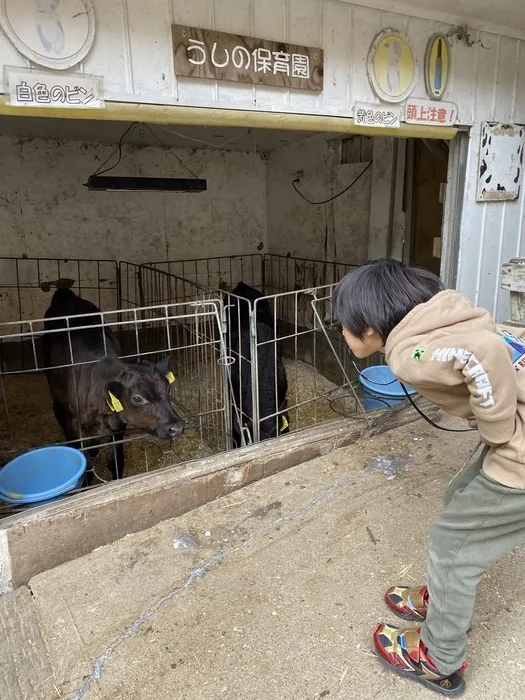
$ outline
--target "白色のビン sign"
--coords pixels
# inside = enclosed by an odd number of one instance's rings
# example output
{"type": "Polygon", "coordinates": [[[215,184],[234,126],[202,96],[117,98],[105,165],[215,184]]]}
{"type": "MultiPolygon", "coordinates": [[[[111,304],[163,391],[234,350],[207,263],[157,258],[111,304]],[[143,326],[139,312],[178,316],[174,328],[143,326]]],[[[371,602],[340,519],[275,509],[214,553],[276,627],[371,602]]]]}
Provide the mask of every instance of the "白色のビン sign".
{"type": "Polygon", "coordinates": [[[102,94],[102,77],[83,74],[68,75],[51,73],[24,68],[5,66],[4,73],[4,81],[8,89],[7,102],[10,106],[23,107],[76,108],[100,109],[105,106],[102,94]]]}
{"type": "Polygon", "coordinates": [[[405,123],[449,127],[453,126],[457,121],[458,113],[457,106],[451,103],[437,102],[429,100],[415,99],[408,98],[405,107],[405,123]]]}
{"type": "Polygon", "coordinates": [[[238,82],[319,91],[323,90],[323,49],[301,46],[173,24],[172,29],[175,57],[175,74],[179,76],[238,82]]]}

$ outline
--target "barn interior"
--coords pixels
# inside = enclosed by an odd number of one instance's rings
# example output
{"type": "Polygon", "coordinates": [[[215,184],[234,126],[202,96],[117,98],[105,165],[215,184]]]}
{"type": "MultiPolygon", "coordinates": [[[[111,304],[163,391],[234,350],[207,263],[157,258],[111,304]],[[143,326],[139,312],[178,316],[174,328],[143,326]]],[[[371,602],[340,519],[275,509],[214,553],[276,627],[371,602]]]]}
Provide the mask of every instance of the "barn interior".
{"type": "MultiPolygon", "coordinates": [[[[75,280],[74,289],[106,312],[121,310],[118,329],[128,359],[142,353],[157,361],[169,351],[176,358],[174,400],[190,428],[170,447],[151,437],[127,443],[127,476],[205,456],[230,448],[227,366],[220,362],[220,325],[213,302],[243,281],[271,298],[288,377],[288,420],[292,430],[360,411],[357,375],[329,312],[330,287],[348,271],[372,258],[391,255],[439,273],[444,184],[447,180],[448,146],[444,141],[255,129],[175,126],[0,116],[3,175],[0,179],[2,245],[0,263],[0,338],[2,397],[0,415],[0,441],[3,462],[26,450],[64,440],[51,409],[51,398],[41,367],[39,340],[43,328],[40,323],[54,291],[48,283],[64,277],[75,280]],[[90,175],[111,168],[111,176],[202,178],[207,182],[206,192],[126,192],[90,191],[85,185],[90,175]],[[169,319],[179,328],[176,353],[160,339],[166,318],[142,311],[140,329],[133,309],[175,304],[169,319]],[[202,325],[203,348],[187,340],[195,334],[180,321],[181,314],[202,325]],[[198,301],[200,306],[188,313],[188,304],[198,301]]],[[[101,462],[95,473],[101,483],[111,479],[101,462]]]]}

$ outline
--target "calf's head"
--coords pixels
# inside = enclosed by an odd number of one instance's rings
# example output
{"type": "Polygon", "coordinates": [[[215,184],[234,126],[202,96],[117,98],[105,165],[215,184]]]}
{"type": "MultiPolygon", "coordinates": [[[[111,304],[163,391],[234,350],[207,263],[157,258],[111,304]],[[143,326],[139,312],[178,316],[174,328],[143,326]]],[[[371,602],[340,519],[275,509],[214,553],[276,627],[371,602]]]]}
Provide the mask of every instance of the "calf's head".
{"type": "Polygon", "coordinates": [[[111,410],[117,413],[123,422],[130,426],[142,429],[160,438],[172,440],[180,436],[184,429],[184,423],[174,410],[169,398],[169,386],[175,379],[172,373],[159,371],[159,368],[148,362],[142,362],[137,364],[128,365],[119,373],[118,378],[108,382],[106,386],[107,402],[111,410]]]}

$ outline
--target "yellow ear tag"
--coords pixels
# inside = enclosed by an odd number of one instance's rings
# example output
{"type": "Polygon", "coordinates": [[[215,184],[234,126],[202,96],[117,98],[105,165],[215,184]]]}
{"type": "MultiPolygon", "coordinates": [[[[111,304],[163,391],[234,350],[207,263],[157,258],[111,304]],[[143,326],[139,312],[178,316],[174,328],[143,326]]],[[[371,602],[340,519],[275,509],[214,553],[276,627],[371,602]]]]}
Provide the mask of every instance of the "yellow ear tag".
{"type": "Polygon", "coordinates": [[[112,392],[108,392],[109,394],[109,398],[108,405],[113,412],[122,412],[124,409],[122,404],[112,392]]]}
{"type": "Polygon", "coordinates": [[[289,423],[285,416],[283,414],[282,416],[282,420],[281,433],[284,432],[285,429],[289,427],[289,423]]]}
{"type": "Polygon", "coordinates": [[[170,385],[176,381],[176,379],[174,375],[170,370],[165,376],[168,381],[170,385]]]}

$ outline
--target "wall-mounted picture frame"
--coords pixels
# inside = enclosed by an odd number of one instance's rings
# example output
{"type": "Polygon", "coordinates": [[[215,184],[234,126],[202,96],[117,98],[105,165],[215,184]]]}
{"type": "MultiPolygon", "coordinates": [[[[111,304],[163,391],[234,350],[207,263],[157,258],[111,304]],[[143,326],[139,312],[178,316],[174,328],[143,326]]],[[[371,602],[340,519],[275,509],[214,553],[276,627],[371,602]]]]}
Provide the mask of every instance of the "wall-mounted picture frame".
{"type": "Polygon", "coordinates": [[[32,62],[49,69],[66,70],[76,65],[86,57],[93,45],[95,34],[95,15],[91,0],[0,0],[0,25],[11,42],[20,53],[32,62]]]}
{"type": "Polygon", "coordinates": [[[369,79],[372,87],[377,96],[382,100],[389,103],[398,103],[404,101],[412,92],[418,80],[418,66],[416,57],[409,39],[403,34],[393,29],[386,29],[376,36],[368,54],[367,69],[369,79]]]}

